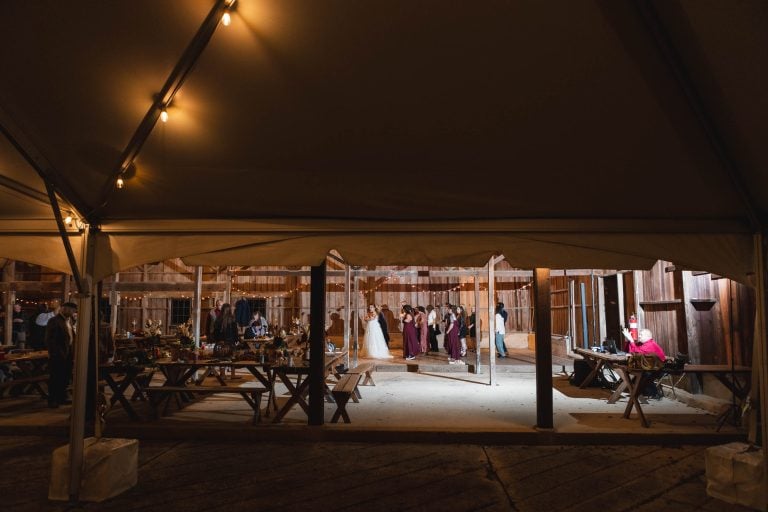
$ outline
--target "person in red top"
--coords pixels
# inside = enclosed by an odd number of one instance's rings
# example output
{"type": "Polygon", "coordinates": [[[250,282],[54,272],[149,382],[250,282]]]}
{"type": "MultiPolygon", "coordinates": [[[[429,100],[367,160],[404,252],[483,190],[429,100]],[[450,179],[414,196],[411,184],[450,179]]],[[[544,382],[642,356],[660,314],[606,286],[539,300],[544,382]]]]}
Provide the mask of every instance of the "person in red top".
{"type": "Polygon", "coordinates": [[[634,342],[626,328],[623,332],[625,337],[629,342],[629,349],[630,353],[655,354],[663,363],[666,358],[664,351],[652,337],[652,332],[648,329],[641,329],[638,334],[638,341],[634,342]]]}

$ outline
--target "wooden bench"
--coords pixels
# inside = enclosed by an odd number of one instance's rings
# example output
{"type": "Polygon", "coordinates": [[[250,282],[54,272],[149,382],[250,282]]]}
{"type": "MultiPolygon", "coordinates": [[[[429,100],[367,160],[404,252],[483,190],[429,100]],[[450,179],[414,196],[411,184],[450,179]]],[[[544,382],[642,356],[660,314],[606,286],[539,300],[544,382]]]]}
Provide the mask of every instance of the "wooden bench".
{"type": "Polygon", "coordinates": [[[49,378],[49,375],[39,375],[30,377],[12,378],[8,379],[1,383],[0,384],[0,398],[2,398],[7,388],[11,390],[11,395],[22,394],[26,393],[33,388],[40,394],[42,398],[47,398],[47,394],[40,385],[40,382],[47,382],[49,378]],[[18,388],[18,393],[13,392],[18,388]]]}
{"type": "Polygon", "coordinates": [[[345,373],[350,374],[364,374],[365,378],[361,385],[366,386],[368,385],[375,386],[375,383],[372,376],[372,372],[376,369],[374,363],[364,363],[350,369],[345,373]]]}
{"type": "Polygon", "coordinates": [[[337,408],[331,420],[331,423],[337,423],[340,417],[347,423],[352,423],[346,410],[346,406],[350,398],[353,397],[359,381],[361,377],[361,373],[347,373],[340,376],[339,380],[335,385],[332,392],[337,408]]]}
{"type": "Polygon", "coordinates": [[[180,386],[176,387],[172,386],[153,386],[151,387],[145,387],[144,391],[148,396],[152,411],[152,417],[157,418],[158,407],[165,399],[167,408],[171,396],[182,397],[186,395],[203,394],[219,394],[224,393],[241,395],[254,411],[253,425],[261,421],[261,411],[260,406],[262,394],[267,392],[267,388],[259,387],[213,386],[180,386]]]}

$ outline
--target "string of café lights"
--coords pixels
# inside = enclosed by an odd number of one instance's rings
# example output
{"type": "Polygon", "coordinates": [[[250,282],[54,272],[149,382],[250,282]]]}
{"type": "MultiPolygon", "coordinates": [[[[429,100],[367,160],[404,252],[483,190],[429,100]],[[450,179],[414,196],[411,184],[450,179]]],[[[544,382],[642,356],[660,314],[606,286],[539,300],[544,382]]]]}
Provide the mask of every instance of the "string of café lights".
{"type": "MultiPolygon", "coordinates": [[[[232,13],[236,0],[228,0],[220,19],[221,26],[229,27],[232,21],[232,13]]],[[[168,110],[170,107],[172,102],[172,98],[165,103],[160,103],[156,106],[159,111],[159,120],[164,124],[168,122],[170,117],[168,110]]],[[[122,169],[115,182],[116,189],[122,189],[125,187],[126,173],[130,166],[127,166],[122,169]]]]}

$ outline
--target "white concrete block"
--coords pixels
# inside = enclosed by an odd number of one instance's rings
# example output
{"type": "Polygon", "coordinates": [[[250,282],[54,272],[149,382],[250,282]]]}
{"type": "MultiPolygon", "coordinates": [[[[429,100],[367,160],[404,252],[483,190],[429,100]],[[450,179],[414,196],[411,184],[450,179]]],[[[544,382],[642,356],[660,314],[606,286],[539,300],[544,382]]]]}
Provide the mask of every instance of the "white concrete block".
{"type": "MultiPolygon", "coordinates": [[[[84,471],[81,483],[79,498],[83,501],[99,502],[117,495],[136,485],[138,474],[138,439],[97,439],[92,437],[84,439],[84,471]]],[[[69,444],[53,450],[52,469],[49,491],[49,499],[65,501],[69,499],[68,485],[69,465],[69,444]]]]}
{"type": "Polygon", "coordinates": [[[708,448],[706,455],[707,493],[711,496],[729,503],[735,503],[761,510],[768,510],[768,489],[765,484],[765,461],[761,450],[755,450],[745,443],[729,443],[729,444],[708,448]]]}

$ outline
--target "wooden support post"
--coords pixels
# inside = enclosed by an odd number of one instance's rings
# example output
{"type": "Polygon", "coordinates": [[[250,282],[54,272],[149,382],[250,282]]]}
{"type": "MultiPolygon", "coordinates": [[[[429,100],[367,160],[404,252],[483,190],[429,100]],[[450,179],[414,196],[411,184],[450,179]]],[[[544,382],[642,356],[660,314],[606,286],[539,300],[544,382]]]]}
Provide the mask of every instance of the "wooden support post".
{"type": "Polygon", "coordinates": [[[225,272],[226,280],[223,303],[231,303],[232,279],[232,274],[229,267],[227,267],[225,272]]]}
{"type": "Polygon", "coordinates": [[[347,353],[345,357],[345,364],[348,368],[350,365],[350,357],[349,353],[350,345],[351,323],[351,297],[350,266],[345,263],[344,272],[344,280],[345,278],[344,291],[344,349],[347,353]]]}
{"type": "Polygon", "coordinates": [[[572,348],[576,348],[576,311],[575,288],[575,279],[571,279],[568,281],[569,291],[569,329],[570,343],[572,348]]]}
{"type": "Polygon", "coordinates": [[[324,421],[324,381],[325,377],[324,368],[325,340],[326,264],[324,260],[321,265],[311,267],[311,286],[310,309],[311,313],[310,330],[310,345],[309,402],[308,425],[322,425],[324,421]]]}
{"type": "MultiPolygon", "coordinates": [[[[622,328],[627,327],[625,320],[625,312],[626,306],[624,294],[625,286],[624,278],[625,274],[620,272],[617,276],[617,295],[619,315],[619,323],[622,328]]],[[[622,340],[622,344],[624,343],[622,340]]]]}
{"type": "Polygon", "coordinates": [[[481,346],[482,334],[480,318],[481,309],[480,308],[480,289],[479,276],[475,275],[473,278],[474,282],[475,325],[475,334],[476,332],[475,341],[475,374],[481,374],[481,346]]]}
{"type": "Polygon", "coordinates": [[[605,300],[604,281],[604,277],[598,275],[597,280],[597,295],[598,303],[599,329],[598,340],[602,345],[602,341],[607,337],[607,332],[605,316],[605,300]]]}
{"type": "Polygon", "coordinates": [[[635,312],[639,328],[647,328],[644,315],[644,311],[641,303],[644,299],[643,284],[643,271],[633,271],[634,300],[635,302],[635,312]]]}
{"type": "Polygon", "coordinates": [[[587,317],[586,294],[586,287],[585,283],[580,283],[581,316],[582,322],[582,344],[583,348],[588,349],[589,347],[588,326],[587,317]]]}
{"type": "Polygon", "coordinates": [[[113,340],[117,332],[118,320],[118,315],[120,300],[120,293],[114,290],[114,283],[119,282],[119,278],[120,274],[116,273],[114,277],[113,285],[112,289],[109,294],[110,314],[110,332],[113,340]]]}
{"type": "Polygon", "coordinates": [[[62,276],[62,288],[63,290],[61,303],[66,302],[70,300],[71,290],[71,280],[69,275],[66,274],[62,276]]]}
{"type": "MultiPolygon", "coordinates": [[[[5,310],[5,316],[3,330],[4,337],[3,342],[6,345],[11,345],[13,342],[12,332],[13,322],[13,306],[15,302],[15,291],[9,288],[5,293],[5,300],[3,306],[5,310]]],[[[9,260],[3,270],[3,281],[9,283],[15,280],[15,261],[9,260]]]]}
{"type": "Polygon", "coordinates": [[[536,333],[535,337],[536,357],[536,388],[537,428],[550,430],[553,426],[552,360],[551,325],[550,271],[546,268],[536,268],[534,272],[534,280],[533,285],[536,314],[536,333]]]}
{"type": "Polygon", "coordinates": [[[196,347],[200,347],[201,323],[201,311],[202,289],[202,266],[195,266],[195,287],[193,296],[192,307],[193,333],[193,339],[196,347]]]}
{"type": "Polygon", "coordinates": [[[353,366],[357,367],[358,363],[359,335],[359,313],[360,303],[359,305],[360,298],[359,287],[360,280],[356,277],[356,273],[353,273],[352,277],[354,284],[354,316],[353,314],[354,322],[354,337],[353,360],[353,366]]]}
{"type": "Polygon", "coordinates": [[[492,257],[488,264],[488,304],[489,326],[489,384],[492,386],[497,385],[496,378],[496,349],[495,338],[496,334],[495,317],[495,308],[496,304],[495,297],[495,277],[494,273],[495,263],[495,257],[492,257]]]}

